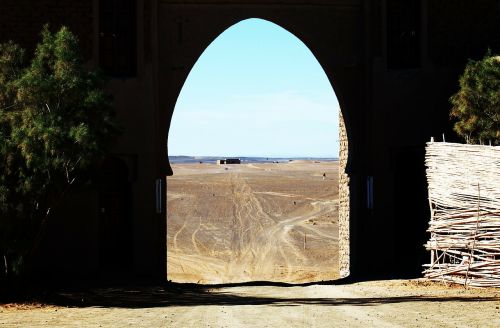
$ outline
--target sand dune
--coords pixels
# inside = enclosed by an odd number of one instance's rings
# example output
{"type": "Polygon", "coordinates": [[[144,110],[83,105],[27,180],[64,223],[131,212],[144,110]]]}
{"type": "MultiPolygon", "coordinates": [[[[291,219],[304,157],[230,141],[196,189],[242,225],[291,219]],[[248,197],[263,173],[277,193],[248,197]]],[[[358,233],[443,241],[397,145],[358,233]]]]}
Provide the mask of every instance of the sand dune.
{"type": "Polygon", "coordinates": [[[338,200],[338,167],[337,162],[318,163],[303,161],[296,163],[228,165],[224,166],[209,164],[173,164],[174,176],[167,178],[167,279],[178,282],[223,283],[259,281],[301,282],[338,279],[338,200]],[[327,178],[323,181],[323,172],[327,178]]]}

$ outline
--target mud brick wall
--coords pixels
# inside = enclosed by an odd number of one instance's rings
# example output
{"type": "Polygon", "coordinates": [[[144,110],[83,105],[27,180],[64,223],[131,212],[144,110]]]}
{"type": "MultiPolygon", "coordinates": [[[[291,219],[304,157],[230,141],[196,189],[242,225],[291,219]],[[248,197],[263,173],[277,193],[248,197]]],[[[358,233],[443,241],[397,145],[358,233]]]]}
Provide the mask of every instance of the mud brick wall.
{"type": "Polygon", "coordinates": [[[349,257],[350,255],[349,232],[349,212],[350,208],[349,201],[349,176],[345,173],[348,156],[348,140],[344,121],[341,111],[339,117],[339,138],[340,142],[339,155],[339,207],[338,211],[339,215],[339,262],[340,278],[348,277],[350,269],[349,257]]]}
{"type": "Polygon", "coordinates": [[[78,36],[82,52],[85,59],[89,59],[92,54],[93,24],[93,0],[87,0],[69,1],[65,0],[0,0],[0,41],[1,43],[11,40],[19,44],[25,48],[30,52],[34,51],[35,46],[40,39],[40,32],[44,24],[49,23],[53,31],[60,28],[63,25],[68,26],[72,32],[78,36]]]}

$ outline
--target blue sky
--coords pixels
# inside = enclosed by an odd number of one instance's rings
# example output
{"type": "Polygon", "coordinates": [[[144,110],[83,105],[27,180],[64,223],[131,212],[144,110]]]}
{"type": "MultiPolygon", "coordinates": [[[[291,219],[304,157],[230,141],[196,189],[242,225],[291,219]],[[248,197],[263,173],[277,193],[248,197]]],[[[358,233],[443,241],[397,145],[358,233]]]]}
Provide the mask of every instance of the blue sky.
{"type": "Polygon", "coordinates": [[[261,19],[247,19],[229,28],[213,41],[200,57],[191,71],[178,98],[174,112],[169,133],[169,155],[293,157],[338,157],[338,101],[325,73],[311,51],[295,36],[277,25],[261,19]]]}

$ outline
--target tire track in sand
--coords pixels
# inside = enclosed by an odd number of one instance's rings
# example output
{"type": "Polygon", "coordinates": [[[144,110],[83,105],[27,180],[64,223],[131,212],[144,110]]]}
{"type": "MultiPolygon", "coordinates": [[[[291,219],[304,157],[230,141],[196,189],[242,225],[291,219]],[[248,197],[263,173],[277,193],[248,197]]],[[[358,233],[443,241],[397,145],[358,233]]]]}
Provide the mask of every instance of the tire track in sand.
{"type": "Polygon", "coordinates": [[[197,253],[201,255],[203,253],[201,253],[199,248],[197,244],[196,234],[198,233],[201,227],[202,223],[202,220],[200,216],[198,226],[193,232],[191,236],[191,240],[193,245],[197,252],[197,253]]]}
{"type": "Polygon", "coordinates": [[[187,224],[186,220],[184,220],[184,222],[181,228],[174,234],[173,238],[173,242],[174,250],[177,252],[179,252],[179,249],[177,243],[177,239],[180,233],[183,231],[187,224]]]}
{"type": "Polygon", "coordinates": [[[240,178],[239,174],[234,174],[230,182],[233,191],[234,221],[239,223],[233,227],[233,246],[238,250],[228,266],[229,272],[227,273],[235,278],[237,276],[261,280],[265,277],[273,277],[278,263],[280,268],[286,273],[287,280],[292,273],[290,260],[284,247],[285,244],[292,249],[296,256],[302,256],[288,239],[287,233],[287,229],[284,225],[280,225],[278,220],[266,213],[262,206],[261,202],[245,179],[240,178]],[[263,222],[272,222],[272,225],[264,227],[263,222]]]}

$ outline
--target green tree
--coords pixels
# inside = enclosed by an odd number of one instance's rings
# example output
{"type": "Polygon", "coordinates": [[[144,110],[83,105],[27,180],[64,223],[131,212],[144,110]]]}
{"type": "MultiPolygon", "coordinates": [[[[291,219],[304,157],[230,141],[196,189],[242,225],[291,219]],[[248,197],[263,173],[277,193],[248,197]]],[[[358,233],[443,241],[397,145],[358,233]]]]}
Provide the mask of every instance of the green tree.
{"type": "Polygon", "coordinates": [[[490,141],[496,145],[500,144],[500,56],[493,56],[489,52],[482,60],[476,61],[470,60],[466,66],[464,71],[460,78],[459,82],[460,86],[459,91],[450,98],[452,106],[451,113],[451,118],[457,120],[453,129],[469,143],[486,143],[490,141]]]}
{"type": "Polygon", "coordinates": [[[49,218],[52,210],[72,187],[89,181],[91,171],[105,155],[118,130],[110,100],[103,91],[103,80],[97,72],[85,70],[79,50],[77,38],[65,26],[53,34],[46,25],[41,34],[42,39],[36,48],[33,58],[27,68],[23,64],[24,50],[11,42],[0,46],[0,170],[2,174],[0,178],[0,249],[14,271],[22,268],[26,258],[37,244],[43,227],[49,218]]]}

